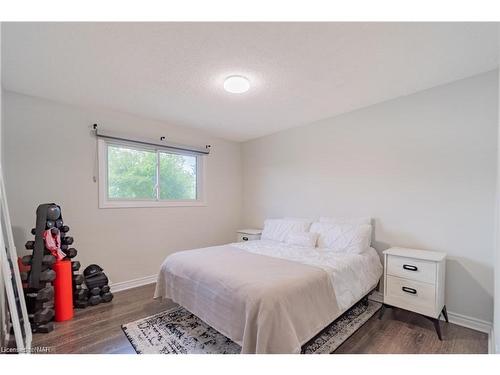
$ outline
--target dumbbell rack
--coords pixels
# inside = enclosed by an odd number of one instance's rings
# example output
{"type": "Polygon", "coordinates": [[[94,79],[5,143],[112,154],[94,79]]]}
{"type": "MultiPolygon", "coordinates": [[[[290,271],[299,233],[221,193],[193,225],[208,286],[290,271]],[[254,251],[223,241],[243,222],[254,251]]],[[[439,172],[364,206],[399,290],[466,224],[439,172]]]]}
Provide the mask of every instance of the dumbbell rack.
{"type": "MultiPolygon", "coordinates": [[[[73,237],[67,235],[70,229],[63,221],[61,214],[57,219],[47,217],[47,208],[57,206],[60,213],[60,207],[52,203],[38,206],[37,211],[36,227],[30,231],[35,237],[34,241],[27,241],[25,245],[25,249],[33,251],[32,255],[27,255],[22,258],[22,263],[27,266],[30,266],[30,271],[21,273],[21,278],[24,283],[28,314],[30,321],[32,332],[48,333],[54,329],[54,325],[52,321],[54,317],[54,288],[52,284],[56,276],[56,272],[52,269],[56,259],[46,247],[43,237],[44,230],[50,230],[55,234],[60,234],[61,242],[61,250],[66,255],[64,260],[70,260],[77,256],[77,251],[74,247],[70,247],[74,241],[73,237]],[[34,266],[38,262],[39,272],[33,272],[34,266]]],[[[79,261],[72,261],[74,304],[80,306],[82,299],[81,294],[76,293],[76,289],[81,288],[84,279],[82,275],[77,273],[80,266],[79,261]]],[[[85,299],[86,301],[86,292],[84,294],[85,299]]]]}

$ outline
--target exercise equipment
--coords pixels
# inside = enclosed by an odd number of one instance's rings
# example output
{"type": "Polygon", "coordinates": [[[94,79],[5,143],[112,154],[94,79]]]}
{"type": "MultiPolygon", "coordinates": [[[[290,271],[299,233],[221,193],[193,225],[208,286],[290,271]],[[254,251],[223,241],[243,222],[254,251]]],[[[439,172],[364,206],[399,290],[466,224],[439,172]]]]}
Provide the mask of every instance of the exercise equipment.
{"type": "Polygon", "coordinates": [[[62,260],[55,263],[54,270],[57,275],[54,282],[55,296],[54,294],[55,316],[55,321],[65,321],[71,319],[73,316],[72,280],[71,262],[62,260]]]}
{"type": "Polygon", "coordinates": [[[79,285],[83,283],[84,281],[84,276],[80,274],[76,274],[72,276],[73,282],[74,285],[79,285]]]}
{"type": "Polygon", "coordinates": [[[89,305],[95,305],[104,302],[104,303],[109,302],[113,299],[113,294],[110,292],[109,281],[107,277],[104,273],[102,267],[96,264],[92,264],[85,268],[83,273],[85,277],[85,284],[89,291],[89,305]]]}
{"type": "Polygon", "coordinates": [[[81,266],[79,261],[73,261],[71,262],[72,264],[72,271],[75,272],[79,270],[81,266]]]}
{"type": "Polygon", "coordinates": [[[69,237],[61,237],[61,243],[67,245],[71,245],[74,241],[73,237],[67,236],[69,237]]]}
{"type": "Polygon", "coordinates": [[[62,219],[57,219],[55,222],[55,227],[58,228],[62,227],[63,226],[63,222],[62,219]]]}
{"type": "Polygon", "coordinates": [[[38,311],[33,314],[28,315],[31,321],[36,324],[43,324],[49,322],[54,316],[54,310],[49,308],[45,308],[43,309],[38,311]]]}
{"type": "Polygon", "coordinates": [[[77,253],[77,250],[75,248],[63,249],[62,248],[63,245],[61,245],[61,249],[64,253],[66,256],[66,258],[70,259],[76,257],[77,253]]]}
{"type": "Polygon", "coordinates": [[[54,221],[59,219],[61,215],[61,211],[60,207],[54,204],[47,206],[47,218],[52,221],[54,221]]]}
{"type": "Polygon", "coordinates": [[[88,303],[93,306],[98,305],[102,300],[100,295],[93,295],[88,299],[88,303]]]}
{"type": "Polygon", "coordinates": [[[50,229],[54,227],[55,226],[55,222],[51,220],[47,220],[46,223],[46,229],[50,229]]]}
{"type": "Polygon", "coordinates": [[[106,302],[104,303],[110,302],[113,298],[114,297],[112,293],[110,292],[106,292],[108,293],[103,293],[101,296],[102,302],[106,302]]]}

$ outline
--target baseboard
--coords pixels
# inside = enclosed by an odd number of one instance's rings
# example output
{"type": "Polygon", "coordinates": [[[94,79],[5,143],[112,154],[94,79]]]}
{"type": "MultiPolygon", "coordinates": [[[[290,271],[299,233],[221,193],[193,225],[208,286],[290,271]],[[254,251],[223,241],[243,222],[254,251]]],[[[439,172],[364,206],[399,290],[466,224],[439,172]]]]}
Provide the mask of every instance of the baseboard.
{"type": "Polygon", "coordinates": [[[130,280],[116,283],[111,283],[110,286],[111,291],[114,293],[125,290],[145,285],[155,283],[157,280],[157,275],[155,274],[156,275],[152,275],[140,278],[130,280]]]}
{"type": "MultiPolygon", "coordinates": [[[[468,316],[467,316],[450,311],[448,311],[448,315],[450,323],[472,329],[489,334],[491,339],[492,326],[493,326],[491,322],[486,321],[468,316]]],[[[383,293],[376,291],[371,294],[369,298],[375,301],[379,302],[383,302],[383,293]]],[[[441,319],[445,319],[442,316],[441,319]]]]}
{"type": "Polygon", "coordinates": [[[490,322],[479,319],[473,317],[467,316],[449,311],[448,310],[448,315],[450,323],[451,323],[489,334],[491,333],[493,324],[490,322]]]}

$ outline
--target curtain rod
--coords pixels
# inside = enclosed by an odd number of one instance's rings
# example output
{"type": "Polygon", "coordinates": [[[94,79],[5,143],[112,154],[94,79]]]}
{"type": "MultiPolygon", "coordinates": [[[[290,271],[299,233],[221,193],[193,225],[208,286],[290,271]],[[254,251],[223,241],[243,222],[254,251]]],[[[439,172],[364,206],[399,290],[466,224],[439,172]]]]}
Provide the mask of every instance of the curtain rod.
{"type": "Polygon", "coordinates": [[[103,132],[98,129],[98,125],[94,123],[93,128],[95,132],[96,137],[109,139],[121,141],[129,142],[151,146],[154,146],[172,150],[183,151],[189,152],[197,154],[203,154],[208,155],[210,152],[211,145],[205,145],[205,149],[196,147],[163,142],[165,139],[164,135],[160,137],[160,143],[153,142],[153,141],[122,137],[122,136],[112,134],[107,132],[103,132]]]}

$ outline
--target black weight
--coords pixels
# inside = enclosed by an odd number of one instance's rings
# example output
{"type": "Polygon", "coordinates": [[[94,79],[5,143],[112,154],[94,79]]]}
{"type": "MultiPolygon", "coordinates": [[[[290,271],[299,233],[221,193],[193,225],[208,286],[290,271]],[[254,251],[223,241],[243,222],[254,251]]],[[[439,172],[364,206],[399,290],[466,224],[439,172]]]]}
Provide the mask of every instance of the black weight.
{"type": "Polygon", "coordinates": [[[50,300],[53,299],[54,295],[54,288],[51,286],[49,286],[42,289],[41,289],[36,293],[29,293],[28,292],[27,297],[31,299],[35,299],[37,301],[45,302],[50,300]]]}
{"type": "Polygon", "coordinates": [[[77,253],[77,250],[75,248],[63,249],[61,245],[61,250],[63,251],[66,256],[66,258],[70,259],[76,257],[77,253]]]}
{"type": "Polygon", "coordinates": [[[74,306],[75,308],[79,308],[82,309],[88,307],[88,301],[86,300],[77,300],[76,302],[75,300],[74,306]]]}
{"type": "Polygon", "coordinates": [[[101,288],[101,293],[106,293],[110,291],[110,289],[109,285],[106,285],[101,288]]]}
{"type": "Polygon", "coordinates": [[[33,250],[34,248],[35,241],[27,241],[25,245],[25,248],[28,250],[33,250]]]}
{"type": "Polygon", "coordinates": [[[97,287],[101,288],[102,287],[109,284],[109,280],[105,274],[101,272],[97,275],[95,275],[92,277],[86,277],[85,280],[86,286],[90,289],[97,287]]]}
{"type": "Polygon", "coordinates": [[[71,262],[72,264],[72,271],[75,272],[79,270],[81,266],[79,261],[73,261],[71,262]]]}
{"type": "Polygon", "coordinates": [[[111,292],[107,292],[107,293],[102,294],[101,298],[103,303],[104,301],[105,303],[110,302],[113,298],[114,297],[112,293],[111,292]]]}
{"type": "Polygon", "coordinates": [[[54,227],[55,226],[55,222],[51,220],[47,220],[46,223],[46,229],[50,229],[54,227]]]}
{"type": "Polygon", "coordinates": [[[90,294],[93,295],[99,295],[101,293],[101,289],[99,287],[95,287],[91,289],[90,290],[90,294]]]}
{"type": "MultiPolygon", "coordinates": [[[[55,258],[53,255],[44,255],[42,259],[42,265],[51,266],[54,264],[56,259],[55,258]]],[[[30,265],[31,263],[32,257],[31,255],[27,255],[22,257],[22,264],[25,265],[30,265]]]]}
{"type": "Polygon", "coordinates": [[[61,243],[67,245],[71,245],[74,241],[73,237],[69,236],[67,237],[62,237],[61,239],[61,243]]]}
{"type": "Polygon", "coordinates": [[[99,295],[93,295],[89,297],[88,303],[93,306],[100,304],[98,303],[101,303],[101,296],[99,295]]]}
{"type": "Polygon", "coordinates": [[[61,232],[66,233],[70,230],[69,226],[65,225],[63,225],[60,229],[61,232]]]}
{"type": "Polygon", "coordinates": [[[36,228],[32,228],[31,230],[31,234],[34,235],[36,234],[36,228]]]}
{"type": "Polygon", "coordinates": [[[43,282],[49,282],[54,280],[56,276],[56,272],[51,269],[47,269],[47,270],[41,272],[40,274],[40,278],[39,280],[43,282]]]}
{"type": "Polygon", "coordinates": [[[85,289],[76,289],[73,294],[75,298],[73,299],[78,300],[87,300],[87,290],[85,289]]]}
{"type": "Polygon", "coordinates": [[[100,266],[95,264],[92,264],[85,268],[84,272],[84,276],[87,278],[93,277],[94,276],[102,272],[103,270],[100,266]]]}
{"type": "Polygon", "coordinates": [[[63,225],[63,220],[61,219],[59,219],[55,221],[55,227],[57,228],[61,228],[63,225]]]}
{"type": "Polygon", "coordinates": [[[54,316],[54,311],[53,309],[45,308],[31,315],[30,317],[33,323],[38,324],[43,324],[49,322],[54,316]]]}
{"type": "Polygon", "coordinates": [[[32,330],[33,332],[44,333],[48,333],[54,330],[55,326],[54,327],[54,322],[49,322],[45,324],[37,325],[32,326],[32,330]]]}
{"type": "Polygon", "coordinates": [[[51,229],[51,234],[54,235],[58,235],[60,233],[59,230],[60,229],[54,228],[51,229]]]}
{"type": "Polygon", "coordinates": [[[73,284],[75,285],[79,285],[83,283],[84,282],[84,278],[82,274],[76,274],[78,275],[73,275],[72,280],[73,278],[73,284]]]}
{"type": "Polygon", "coordinates": [[[55,204],[53,205],[49,205],[47,209],[47,219],[53,221],[54,221],[60,218],[61,214],[61,212],[60,208],[56,205],[55,204]]]}

